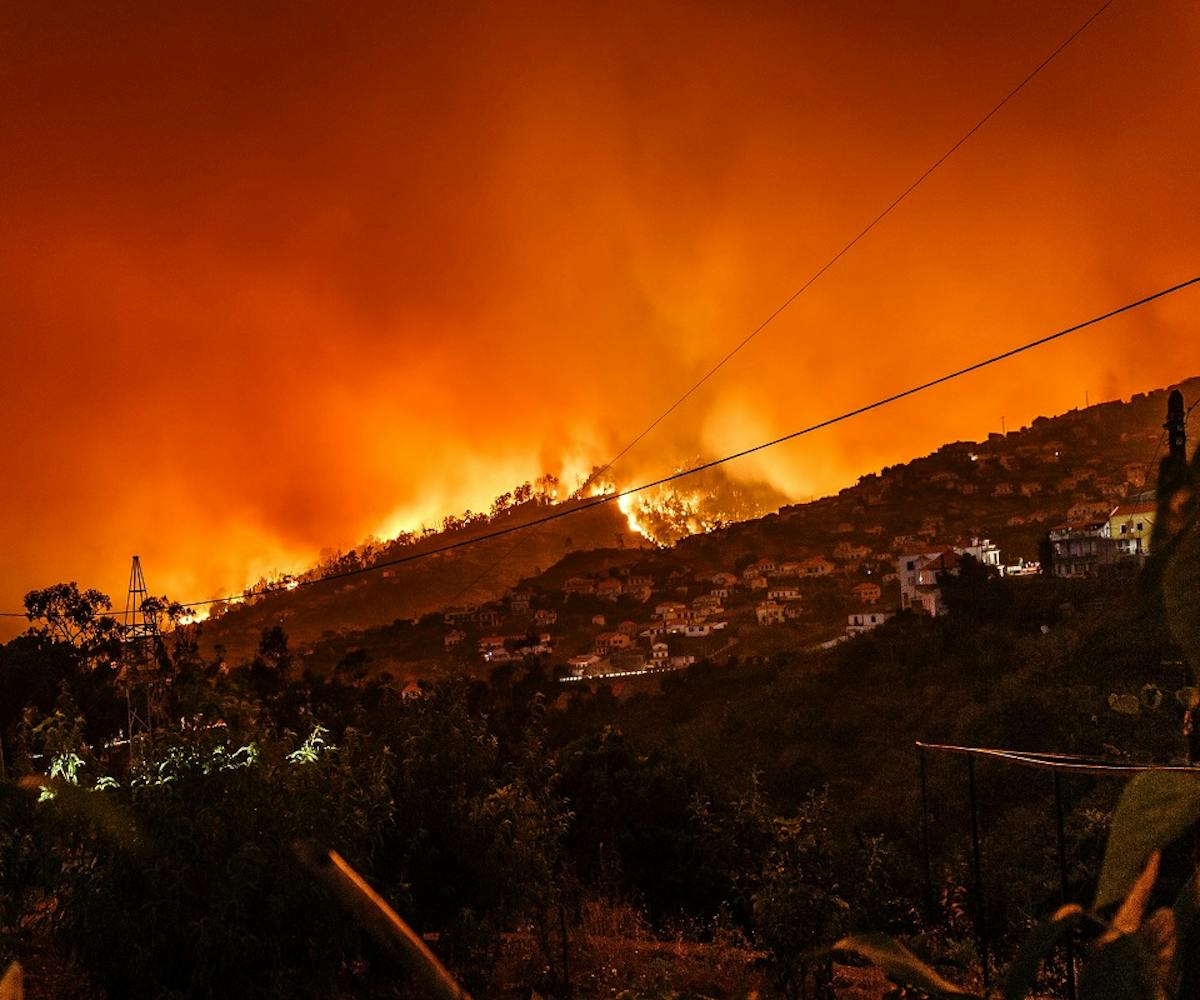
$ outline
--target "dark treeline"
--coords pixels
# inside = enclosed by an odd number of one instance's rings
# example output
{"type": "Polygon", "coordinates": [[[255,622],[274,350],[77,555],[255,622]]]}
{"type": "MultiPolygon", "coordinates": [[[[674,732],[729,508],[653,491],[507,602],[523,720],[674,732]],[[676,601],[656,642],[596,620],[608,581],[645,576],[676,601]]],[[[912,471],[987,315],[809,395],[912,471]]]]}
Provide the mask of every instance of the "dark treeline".
{"type": "Polygon", "coordinates": [[[421,932],[436,935],[438,955],[481,996],[521,986],[557,996],[586,989],[580,927],[600,910],[634,913],[642,934],[684,935],[703,946],[719,939],[786,957],[769,967],[783,989],[795,984],[790,951],[799,940],[831,940],[853,921],[903,923],[878,840],[829,837],[831,805],[819,788],[782,814],[762,795],[752,769],[732,794],[696,759],[625,736],[602,719],[614,700],[607,689],[581,695],[565,710],[547,710],[561,689],[541,664],[503,670],[490,682],[460,680],[429,686],[414,698],[358,662],[321,678],[298,668],[281,629],[267,630],[252,661],[234,665],[201,657],[193,629],[175,629],[157,649],[156,675],[165,678],[155,731],[129,745],[121,647],[103,621],[78,614],[81,628],[63,631],[61,617],[90,599],[67,587],[28,632],[0,649],[0,723],[7,780],[0,791],[0,873],[5,889],[0,931],[4,955],[78,975],[85,988],[103,996],[396,995],[398,972],[354,925],[330,904],[294,858],[293,845],[302,838],[338,849],[421,932]],[[513,940],[522,942],[519,963],[504,957],[513,940]],[[49,789],[30,787],[29,776],[50,776],[49,789]]]}
{"type": "MultiPolygon", "coordinates": [[[[1161,493],[1153,562],[1138,581],[998,580],[972,564],[942,582],[950,613],[939,620],[900,614],[875,632],[823,653],[701,664],[629,699],[604,686],[567,697],[545,661],[502,666],[487,681],[458,679],[411,691],[352,655],[327,675],[306,670],[279,627],[263,631],[256,655],[239,664],[201,655],[195,627],[169,628],[135,671],[103,595],[63,584],[27,595],[32,628],[0,649],[0,961],[16,957],[30,968],[32,993],[105,997],[400,996],[411,990],[392,962],[325,896],[295,857],[299,840],[336,848],[433,946],[477,996],[739,996],[773,989],[789,997],[830,988],[830,965],[811,956],[849,930],[869,928],[901,934],[927,957],[966,976],[974,961],[961,770],[951,762],[932,769],[931,907],[924,911],[914,739],[1168,762],[1187,761],[1199,699],[1192,669],[1200,656],[1196,475],[1161,493]],[[130,703],[155,725],[151,734],[124,739],[130,703]],[[662,939],[681,942],[670,956],[653,948],[662,939]]],[[[1003,960],[1023,928],[1058,905],[1049,786],[999,764],[979,769],[980,810],[987,871],[986,918],[1003,960]]],[[[1069,879],[1081,898],[1093,881],[1117,791],[1111,781],[1075,778],[1068,789],[1069,879]]],[[[168,625],[182,609],[158,598],[150,607],[168,625]]]]}

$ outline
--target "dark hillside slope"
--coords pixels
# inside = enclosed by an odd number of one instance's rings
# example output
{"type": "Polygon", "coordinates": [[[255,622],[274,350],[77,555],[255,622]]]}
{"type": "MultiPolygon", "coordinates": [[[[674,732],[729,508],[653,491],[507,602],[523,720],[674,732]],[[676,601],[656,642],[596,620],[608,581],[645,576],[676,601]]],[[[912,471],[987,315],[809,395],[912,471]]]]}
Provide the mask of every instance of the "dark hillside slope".
{"type": "MultiPolygon", "coordinates": [[[[508,536],[423,558],[407,564],[266,596],[248,605],[232,608],[220,617],[204,623],[201,633],[205,647],[223,646],[230,658],[251,656],[263,629],[281,624],[294,647],[309,645],[332,634],[345,634],[391,623],[397,619],[414,619],[452,604],[476,604],[497,598],[524,577],[536,575],[572,551],[619,546],[630,549],[649,544],[631,530],[615,504],[607,504],[508,536]]],[[[514,511],[508,518],[479,529],[436,534],[396,554],[403,557],[459,541],[547,513],[545,508],[514,511]]]]}

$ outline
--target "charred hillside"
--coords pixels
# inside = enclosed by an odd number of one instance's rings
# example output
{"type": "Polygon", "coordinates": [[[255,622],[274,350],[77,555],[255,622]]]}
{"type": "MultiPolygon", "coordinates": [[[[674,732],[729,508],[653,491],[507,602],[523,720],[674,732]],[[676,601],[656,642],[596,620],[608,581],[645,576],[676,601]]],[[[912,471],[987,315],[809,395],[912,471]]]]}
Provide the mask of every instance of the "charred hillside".
{"type": "MultiPolygon", "coordinates": [[[[307,646],[325,638],[389,624],[397,619],[414,619],[452,604],[478,604],[497,598],[523,578],[537,575],[572,552],[602,548],[635,549],[650,543],[630,530],[624,516],[610,503],[506,536],[487,540],[445,552],[432,551],[448,545],[470,542],[478,536],[531,521],[549,512],[545,506],[529,503],[483,525],[433,533],[404,548],[384,547],[376,561],[416,557],[411,562],[320,582],[291,591],[276,591],[223,610],[201,626],[202,641],[208,648],[223,647],[229,656],[252,655],[263,629],[282,625],[294,646],[307,646]]],[[[569,509],[569,503],[553,509],[569,509]]]]}

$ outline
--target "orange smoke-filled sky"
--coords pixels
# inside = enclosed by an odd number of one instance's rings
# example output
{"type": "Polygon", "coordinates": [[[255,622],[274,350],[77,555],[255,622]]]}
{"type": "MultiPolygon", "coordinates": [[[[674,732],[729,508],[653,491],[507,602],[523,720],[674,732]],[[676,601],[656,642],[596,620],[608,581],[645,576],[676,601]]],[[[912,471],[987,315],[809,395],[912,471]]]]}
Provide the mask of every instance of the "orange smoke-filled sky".
{"type": "MultiPolygon", "coordinates": [[[[831,2],[766,4],[9,4],[0,9],[0,335],[3,339],[6,488],[0,494],[0,609],[19,608],[24,590],[65,579],[105,588],[121,601],[130,552],[141,552],[152,589],[195,600],[310,561],[320,550],[473,506],[544,470],[572,475],[609,458],[793,291],[1095,9],[1088,3],[831,2]]],[[[1188,0],[1118,1],[882,224],[619,465],[625,482],[780,434],[1199,273],[1200,7],[1188,0]]],[[[879,413],[759,455],[729,469],[799,499],[838,487],[865,471],[1030,418],[1197,374],[1200,292],[1193,291],[879,413]]]]}

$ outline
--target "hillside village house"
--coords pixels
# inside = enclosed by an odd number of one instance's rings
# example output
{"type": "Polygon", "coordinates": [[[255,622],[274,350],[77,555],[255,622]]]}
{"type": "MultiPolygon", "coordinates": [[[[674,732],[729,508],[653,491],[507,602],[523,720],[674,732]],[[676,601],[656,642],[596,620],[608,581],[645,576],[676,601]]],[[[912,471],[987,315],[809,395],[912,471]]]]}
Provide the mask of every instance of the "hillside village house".
{"type": "Polygon", "coordinates": [[[686,605],[678,601],[661,602],[655,607],[654,616],[655,617],[664,619],[685,609],[686,605]]]}
{"type": "Polygon", "coordinates": [[[528,613],[530,606],[530,596],[528,593],[518,592],[510,595],[510,609],[513,614],[523,614],[528,613]]]}
{"type": "Polygon", "coordinates": [[[754,577],[750,580],[749,585],[751,590],[761,590],[769,588],[769,580],[765,577],[760,575],[754,577]]]}
{"type": "Polygon", "coordinates": [[[1085,524],[1103,520],[1107,521],[1113,510],[1113,505],[1107,502],[1086,501],[1073,504],[1067,511],[1067,524],[1085,524]]]}
{"type": "Polygon", "coordinates": [[[828,559],[822,556],[817,556],[804,561],[802,565],[804,576],[826,576],[831,574],[835,570],[835,565],[828,559]]]}
{"type": "Polygon", "coordinates": [[[1122,555],[1140,556],[1149,554],[1149,545],[1156,512],[1156,504],[1151,502],[1118,505],[1108,519],[1109,536],[1116,540],[1118,553],[1122,555]]]}
{"type": "Polygon", "coordinates": [[[445,634],[443,641],[445,648],[449,649],[458,646],[466,637],[466,633],[456,628],[445,634]]]}
{"type": "Polygon", "coordinates": [[[1001,556],[999,547],[991,543],[989,539],[983,539],[973,538],[969,545],[955,547],[955,553],[970,556],[983,565],[1002,570],[1001,556]]]}
{"type": "Polygon", "coordinates": [[[499,625],[501,620],[500,614],[494,609],[488,608],[478,611],[477,620],[481,627],[495,627],[499,625]]]}
{"type": "Polygon", "coordinates": [[[622,621],[618,626],[618,631],[632,638],[637,636],[639,629],[637,623],[631,620],[622,621]]]}
{"type": "Polygon", "coordinates": [[[545,627],[557,623],[557,611],[546,609],[540,609],[534,612],[534,623],[540,627],[545,627]]]}
{"type": "Polygon", "coordinates": [[[667,663],[669,656],[669,648],[667,644],[663,642],[654,642],[651,646],[651,653],[650,657],[651,665],[661,667],[667,663]]]}
{"type": "Polygon", "coordinates": [[[632,637],[620,632],[605,632],[597,636],[595,640],[595,648],[597,655],[602,656],[615,651],[627,649],[633,645],[632,637]]]}
{"type": "Polygon", "coordinates": [[[691,638],[701,638],[709,636],[712,631],[726,627],[724,622],[693,621],[693,622],[672,624],[667,628],[670,634],[682,635],[691,638]]]}
{"type": "Polygon", "coordinates": [[[643,584],[630,584],[625,589],[625,594],[637,601],[643,603],[649,600],[653,594],[653,590],[651,586],[643,584]]]}
{"type": "Polygon", "coordinates": [[[734,574],[726,572],[719,572],[712,575],[711,581],[714,586],[720,588],[730,588],[736,586],[739,578],[734,574]]]}
{"type": "Polygon", "coordinates": [[[1068,523],[1052,529],[1049,533],[1054,575],[1063,578],[1091,577],[1113,572],[1129,571],[1139,566],[1148,555],[1156,508],[1152,501],[1117,505],[1107,517],[1096,518],[1084,523],[1068,523]]]}
{"type": "Polygon", "coordinates": [[[945,518],[941,515],[930,515],[924,517],[918,534],[924,538],[929,538],[937,535],[943,532],[945,528],[945,518]]]}
{"type": "Polygon", "coordinates": [[[801,594],[797,587],[793,586],[782,586],[770,589],[767,596],[769,601],[780,602],[797,601],[801,599],[801,594]]]}
{"type": "Polygon", "coordinates": [[[599,656],[592,654],[586,654],[569,658],[567,664],[570,674],[575,677],[581,677],[586,673],[596,669],[602,662],[599,656]]]}
{"type": "Polygon", "coordinates": [[[1048,533],[1053,559],[1053,575],[1062,578],[1075,578],[1096,576],[1115,563],[1116,550],[1110,535],[1108,521],[1094,521],[1059,526],[1048,533]]]}
{"type": "Polygon", "coordinates": [[[462,625],[471,623],[476,620],[478,614],[478,610],[474,605],[461,608],[453,607],[447,608],[443,615],[443,621],[449,625],[462,625]]]}
{"type": "Polygon", "coordinates": [[[877,611],[853,613],[849,615],[846,634],[851,636],[864,633],[877,627],[892,617],[892,612],[877,611]]]}
{"type": "Polygon", "coordinates": [[[591,624],[597,626],[605,626],[607,622],[606,616],[602,614],[597,614],[592,616],[591,620],[591,624]]]}
{"type": "Polygon", "coordinates": [[[864,604],[872,605],[876,604],[880,600],[882,592],[880,586],[872,582],[864,582],[857,585],[852,588],[852,593],[857,600],[864,604]]]}
{"type": "Polygon", "coordinates": [[[784,608],[772,601],[765,601],[758,604],[756,608],[756,614],[759,625],[783,624],[785,617],[784,608]]]}
{"type": "Polygon", "coordinates": [[[622,594],[624,588],[620,580],[613,578],[607,578],[599,583],[595,589],[596,595],[614,601],[622,594]]]}
{"type": "Polygon", "coordinates": [[[901,557],[899,561],[899,576],[901,587],[901,609],[921,611],[932,616],[937,616],[947,613],[942,600],[938,577],[942,573],[957,573],[960,559],[954,549],[945,549],[937,552],[912,554],[901,557]]]}
{"type": "Polygon", "coordinates": [[[594,585],[591,580],[579,577],[572,577],[565,582],[563,586],[564,593],[569,595],[574,594],[590,594],[594,592],[594,585]]]}

